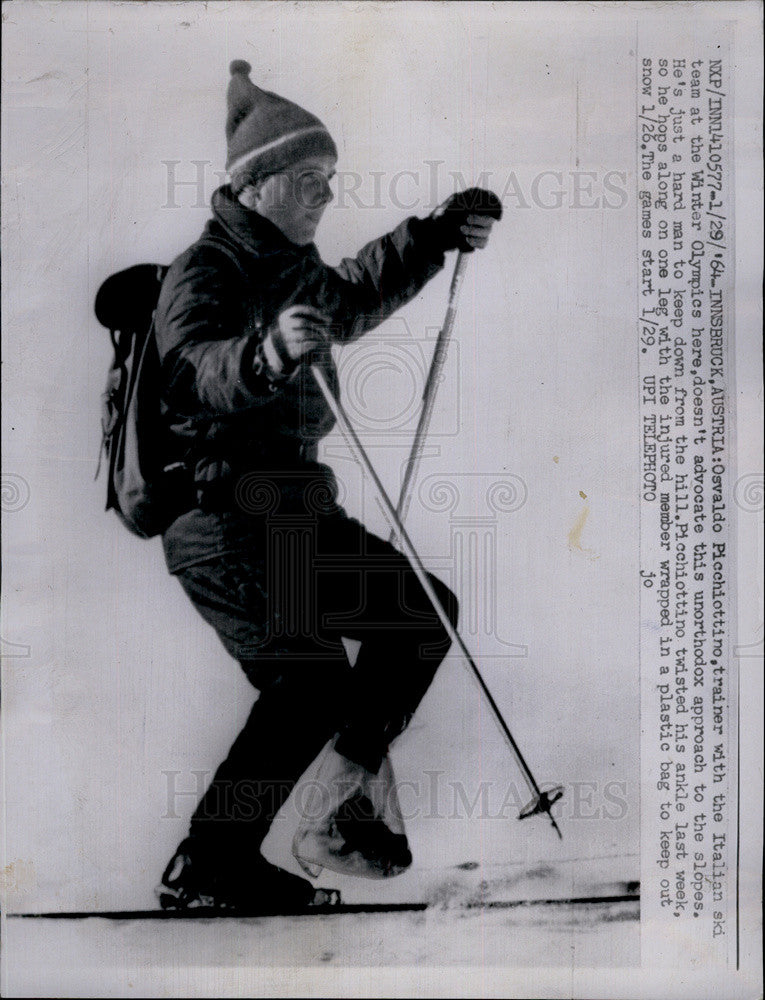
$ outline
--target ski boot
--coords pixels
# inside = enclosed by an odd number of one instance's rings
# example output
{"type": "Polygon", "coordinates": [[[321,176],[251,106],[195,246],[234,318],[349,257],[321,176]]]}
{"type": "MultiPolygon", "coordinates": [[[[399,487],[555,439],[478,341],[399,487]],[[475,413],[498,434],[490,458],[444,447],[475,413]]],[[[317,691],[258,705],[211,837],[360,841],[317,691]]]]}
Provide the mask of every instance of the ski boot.
{"type": "Polygon", "coordinates": [[[155,892],[162,909],[185,911],[202,909],[235,913],[298,913],[310,908],[336,905],[340,902],[339,891],[330,889],[317,889],[307,881],[269,863],[259,855],[255,861],[235,867],[228,863],[215,867],[192,836],[181,843],[165,870],[155,892]]]}

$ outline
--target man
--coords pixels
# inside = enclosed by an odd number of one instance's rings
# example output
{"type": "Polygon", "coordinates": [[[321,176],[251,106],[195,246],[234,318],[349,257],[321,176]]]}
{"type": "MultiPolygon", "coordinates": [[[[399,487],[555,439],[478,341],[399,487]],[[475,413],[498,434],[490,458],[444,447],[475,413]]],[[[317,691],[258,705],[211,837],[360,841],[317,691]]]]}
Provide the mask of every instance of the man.
{"type": "MultiPolygon", "coordinates": [[[[344,850],[385,875],[403,870],[411,861],[403,830],[392,830],[364,792],[384,765],[389,744],[406,727],[449,647],[448,638],[405,557],[341,510],[332,469],[317,462],[317,445],[335,421],[306,361],[320,365],[334,391],[339,391],[330,345],[353,341],[412,298],[443,266],[445,252],[459,245],[485,247],[492,220],[482,214],[450,213],[448,204],[427,219],[411,218],[334,269],[322,262],[312,240],[329,200],[338,150],[324,125],[305,109],[251,84],[247,62],[231,63],[227,126],[229,184],[213,193],[212,217],[200,239],[174,262],[163,285],[155,319],[167,420],[177,460],[194,473],[180,513],[162,537],[168,567],[260,693],[247,722],[194,812],[189,833],[170,862],[158,890],[162,906],[301,906],[315,899],[312,884],[267,863],[258,850],[273,819],[300,776],[329,740],[321,773],[351,793],[330,797],[312,831],[341,838],[344,850]],[[362,641],[355,666],[349,664],[341,638],[362,641]]],[[[432,583],[455,624],[457,599],[439,580],[432,583]]]]}

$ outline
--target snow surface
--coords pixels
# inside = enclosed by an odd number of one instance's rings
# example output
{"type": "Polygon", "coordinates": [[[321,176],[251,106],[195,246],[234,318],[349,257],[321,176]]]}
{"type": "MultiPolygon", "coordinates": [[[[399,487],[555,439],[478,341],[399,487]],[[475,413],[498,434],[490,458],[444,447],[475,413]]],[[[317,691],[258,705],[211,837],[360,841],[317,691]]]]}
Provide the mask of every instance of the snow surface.
{"type": "Polygon", "coordinates": [[[117,992],[120,983],[128,983],[136,995],[166,995],[172,984],[182,984],[182,995],[196,995],[199,970],[237,969],[236,990],[215,995],[243,995],[253,971],[268,966],[298,967],[345,966],[472,966],[478,970],[493,967],[625,967],[639,964],[639,905],[638,900],[607,904],[526,906],[510,909],[468,909],[448,904],[421,912],[208,920],[111,922],[97,918],[80,921],[6,921],[5,946],[15,956],[8,985],[13,995],[99,996],[127,994],[117,992]]]}
{"type": "MultiPolygon", "coordinates": [[[[44,995],[55,988],[57,996],[115,995],[118,983],[127,983],[137,995],[204,995],[193,972],[236,969],[237,989],[244,991],[249,976],[265,968],[469,967],[486,970],[509,967],[624,968],[640,964],[639,898],[597,903],[552,903],[589,889],[599,896],[633,895],[638,887],[610,877],[623,858],[598,859],[598,867],[586,860],[522,871],[518,866],[464,864],[453,868],[415,872],[427,910],[410,912],[336,914],[286,917],[167,920],[5,920],[5,943],[10,987],[16,996],[44,995]]],[[[347,879],[354,891],[344,891],[344,901],[381,901],[401,879],[386,883],[347,879]]],[[[229,995],[216,984],[216,995],[229,995]]],[[[340,880],[324,875],[327,884],[340,880]]]]}

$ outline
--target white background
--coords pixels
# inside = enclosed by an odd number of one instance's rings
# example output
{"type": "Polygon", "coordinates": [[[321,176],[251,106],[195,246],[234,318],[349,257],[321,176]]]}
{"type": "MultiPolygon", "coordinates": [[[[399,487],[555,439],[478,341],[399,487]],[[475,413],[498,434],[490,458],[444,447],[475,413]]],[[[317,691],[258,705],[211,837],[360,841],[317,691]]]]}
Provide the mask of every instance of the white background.
{"type": "MultiPolygon", "coordinates": [[[[99,441],[99,399],[111,348],[91,309],[100,282],[113,271],[141,261],[169,261],[197,237],[208,216],[191,187],[179,188],[169,209],[167,160],[178,160],[177,179],[194,178],[193,161],[207,161],[207,200],[225,161],[225,91],[231,58],[251,61],[253,81],[319,114],[338,143],[340,172],[358,172],[365,206],[372,200],[374,170],[381,176],[380,207],[354,207],[349,196],[329,207],[316,243],[331,264],[413,213],[423,215],[455,189],[454,170],[471,184],[483,173],[506,204],[488,250],[471,260],[454,329],[455,346],[440,393],[421,477],[436,474],[459,485],[461,507],[450,517],[413,502],[407,527],[422,556],[446,578],[454,516],[485,515],[485,484],[509,475],[528,492],[521,508],[495,517],[497,572],[488,589],[497,627],[467,638],[539,782],[565,783],[561,844],[543,820],[413,817],[408,824],[416,868],[390,886],[348,886],[346,898],[418,898],[435,873],[468,860],[568,879],[575,895],[639,877],[639,775],[637,474],[634,149],[635,10],[482,5],[6,4],[3,42],[4,471],[30,499],[4,518],[5,859],[16,866],[7,908],[17,910],[152,907],[152,888],[184,828],[194,798],[180,799],[177,820],[164,818],[168,770],[192,790],[192,771],[214,769],[246,716],[254,694],[165,569],[160,544],[132,539],[103,507],[104,482],[92,482],[99,441]],[[573,207],[576,171],[594,171],[591,196],[599,207],[573,207]],[[623,818],[604,817],[604,788],[609,781],[625,787],[623,818]],[[604,206],[602,178],[612,170],[629,197],[604,206]],[[540,198],[558,208],[535,203],[531,184],[544,171],[560,172],[541,183],[540,198]],[[507,656],[506,642],[524,645],[528,655],[507,656]],[[441,161],[437,185],[426,161],[441,161]]],[[[392,755],[399,780],[422,782],[424,770],[440,770],[447,814],[455,781],[473,798],[482,780],[498,798],[518,774],[462,664],[452,658],[392,755]]],[[[452,262],[401,314],[412,343],[422,343],[442,321],[452,262]]],[[[413,388],[399,372],[366,368],[367,416],[406,410],[413,388]]],[[[346,508],[382,534],[386,525],[353,465],[331,459],[350,490],[346,508]]],[[[373,459],[394,495],[407,437],[366,433],[373,459]]],[[[397,317],[375,334],[395,354],[403,326],[397,317]]],[[[272,860],[288,864],[289,831],[268,846],[272,860]]],[[[604,966],[620,960],[604,945],[604,966]]]]}

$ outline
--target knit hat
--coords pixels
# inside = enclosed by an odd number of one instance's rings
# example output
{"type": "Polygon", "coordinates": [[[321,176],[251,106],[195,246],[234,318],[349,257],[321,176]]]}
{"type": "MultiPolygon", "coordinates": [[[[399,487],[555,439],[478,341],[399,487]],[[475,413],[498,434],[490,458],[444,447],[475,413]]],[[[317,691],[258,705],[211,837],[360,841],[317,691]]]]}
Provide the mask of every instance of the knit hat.
{"type": "Polygon", "coordinates": [[[323,155],[337,156],[337,148],[327,129],[319,119],[291,101],[257,87],[250,80],[251,67],[245,60],[235,60],[230,65],[231,79],[229,83],[227,97],[228,111],[226,125],[228,152],[226,166],[235,194],[255,177],[275,173],[308,156],[323,155]]]}

